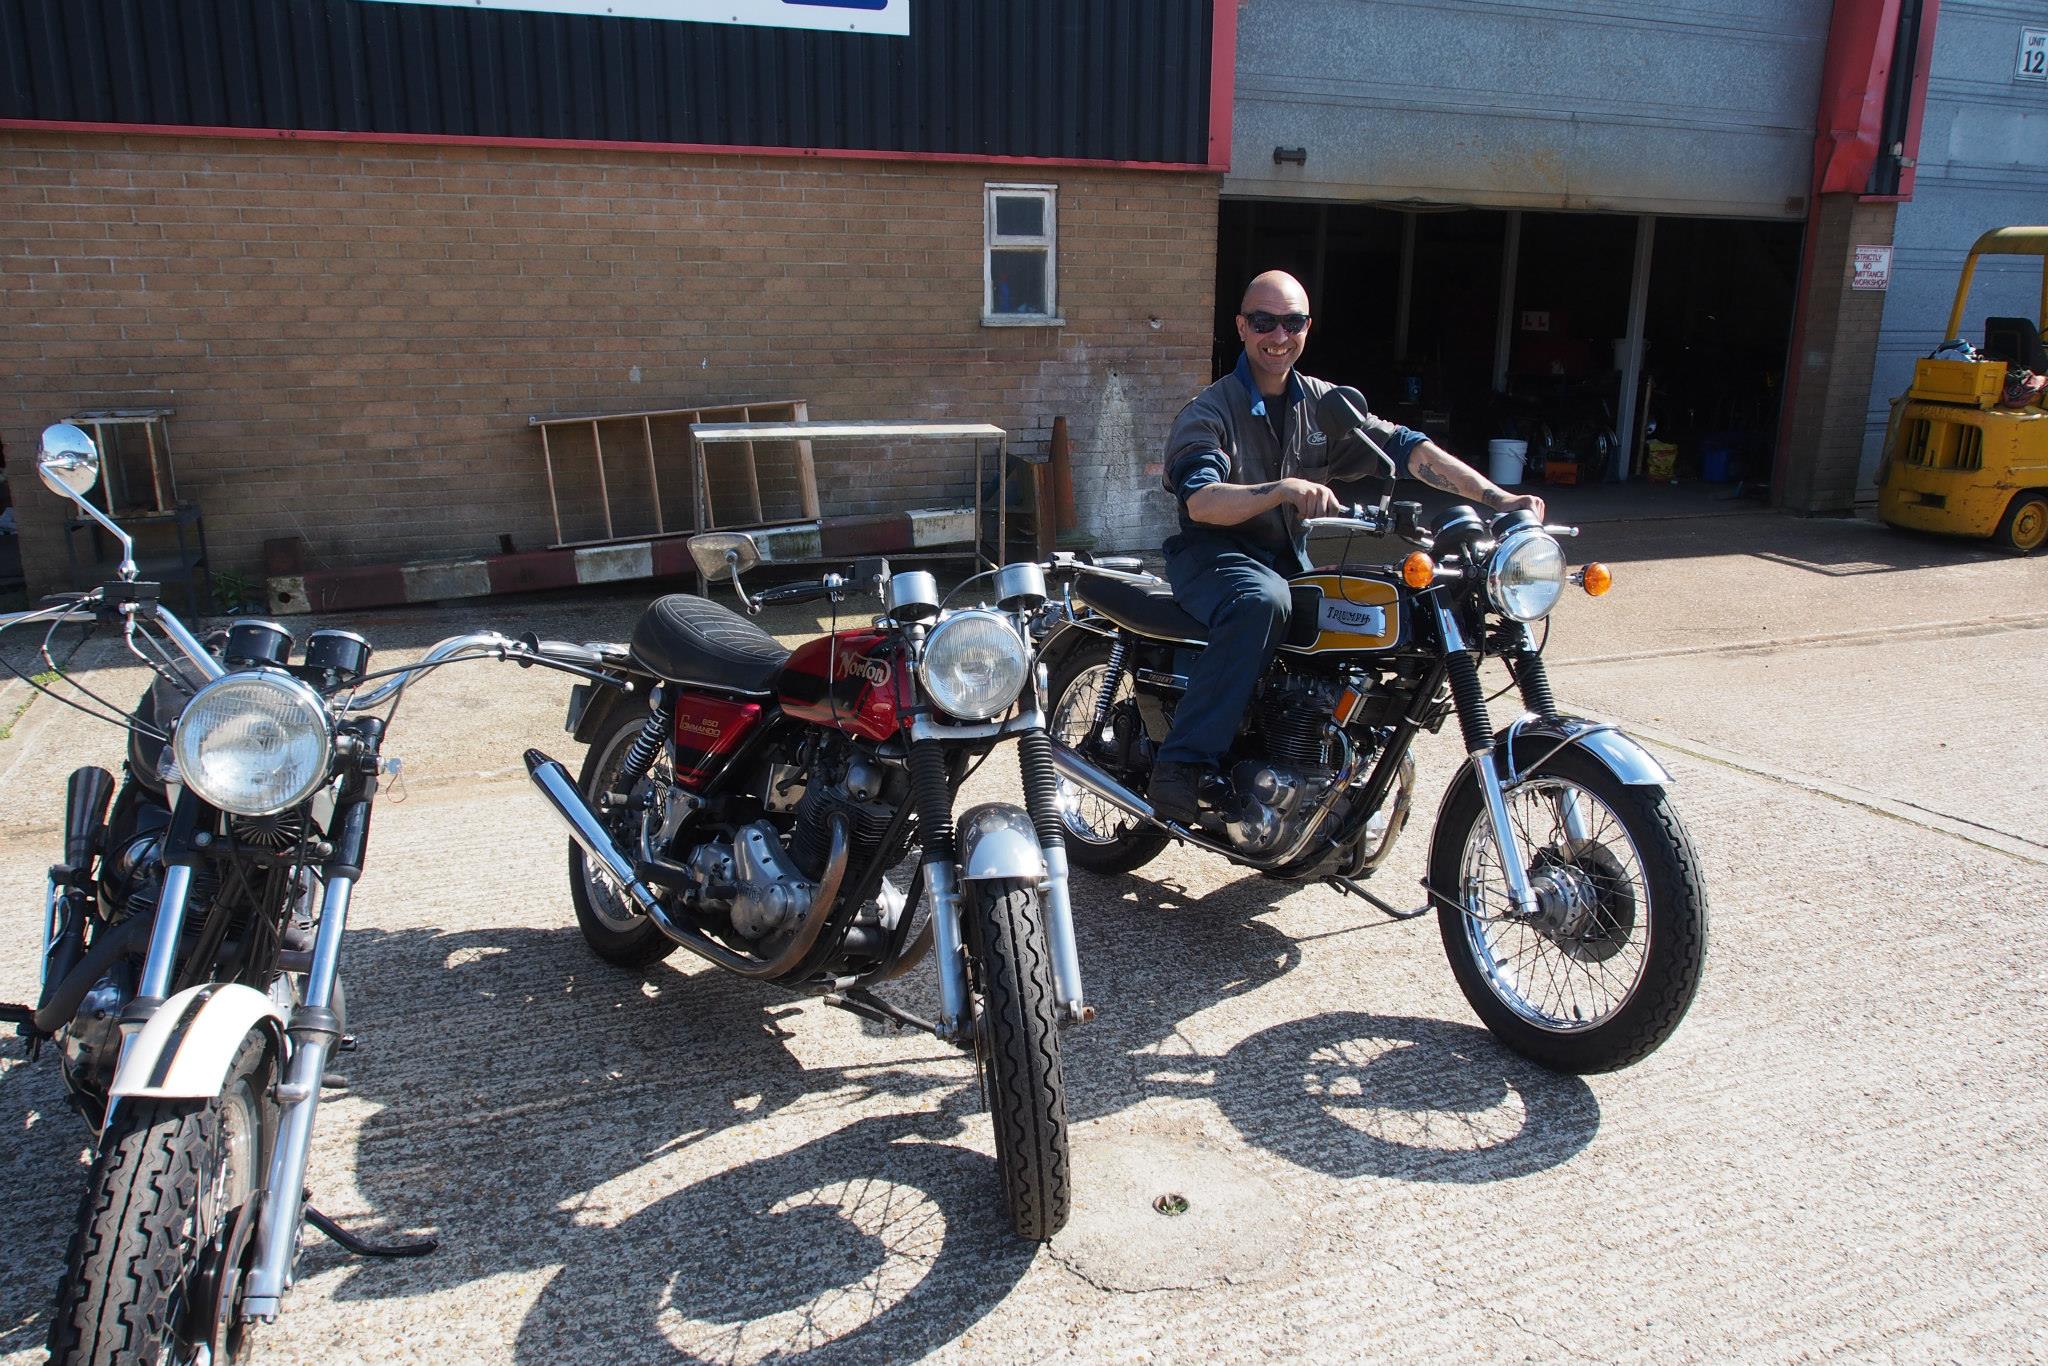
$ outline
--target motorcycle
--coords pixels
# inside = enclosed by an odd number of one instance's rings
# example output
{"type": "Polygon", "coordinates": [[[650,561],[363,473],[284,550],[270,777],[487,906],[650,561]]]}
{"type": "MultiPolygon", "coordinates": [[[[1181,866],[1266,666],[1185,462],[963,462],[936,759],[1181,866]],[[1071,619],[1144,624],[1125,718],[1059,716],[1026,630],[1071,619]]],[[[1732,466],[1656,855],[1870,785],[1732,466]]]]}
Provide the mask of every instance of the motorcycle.
{"type": "Polygon", "coordinates": [[[161,585],[141,580],[128,534],[84,496],[98,480],[98,450],[75,425],[46,429],[37,463],[42,480],[117,540],[123,557],[112,583],[26,612],[0,615],[0,629],[47,624],[42,656],[53,677],[65,678],[48,645],[64,624],[114,627],[157,678],[127,715],[69,678],[89,707],[33,678],[30,685],[130,732],[121,783],[97,765],[77,768],[68,783],[62,860],[49,871],[38,1004],[0,1006],[36,1051],[54,1041],[68,1099],[95,1132],[95,1149],[49,1332],[55,1363],[211,1362],[240,1354],[252,1323],[274,1321],[293,1278],[304,1223],[360,1256],[416,1256],[433,1250],[433,1240],[385,1246],[358,1239],[307,1203],[305,1180],[315,1115],[332,1054],[353,1048],[338,965],[379,784],[400,766],[383,748],[390,714],[415,676],[456,659],[491,657],[597,677],[601,656],[584,647],[476,633],[438,642],[416,666],[372,673],[370,643],[349,630],[314,630],[294,665],[292,635],[275,623],[246,619],[202,641],[159,601],[161,585]]]}
{"type": "Polygon", "coordinates": [[[790,652],[743,615],[694,594],[665,595],[645,609],[629,644],[607,647],[606,680],[574,689],[565,728],[587,748],[579,776],[537,749],[525,753],[529,775],[571,833],[568,873],[575,918],[589,947],[607,962],[640,969],[684,947],[727,972],[805,994],[868,1019],[931,1034],[975,1054],[1010,1223],[1022,1238],[1048,1240],[1065,1224],[1070,1208],[1067,1124],[1059,1026],[1088,1019],[1076,951],[1051,748],[1043,723],[1043,675],[1032,672],[1027,622],[1049,599],[1041,566],[1018,562],[990,572],[993,605],[948,610],[929,572],[891,572],[886,559],[861,558],[850,571],[748,594],[741,577],[762,562],[758,544],[743,531],[695,535],[688,546],[704,581],[728,579],[749,616],[767,605],[830,601],[835,630],[790,652]],[[952,811],[970,762],[1013,737],[1019,744],[1028,810],[999,802],[952,811]],[[940,1001],[932,1021],[876,996],[873,986],[902,977],[935,949],[940,1001]],[[838,629],[838,607],[877,590],[883,610],[866,624],[838,629]],[[915,851],[917,865],[903,888],[886,875],[915,851]]]}
{"type": "Polygon", "coordinates": [[[1040,660],[1047,666],[1059,809],[1070,862],[1103,875],[1138,869],[1176,839],[1286,882],[1324,882],[1402,920],[1434,911],[1449,964],[1468,1003],[1503,1045],[1556,1071],[1592,1074],[1642,1060],[1672,1035],[1696,994],[1706,952],[1707,902],[1695,851],[1668,797],[1670,774],[1620,729],[1559,710],[1536,633],[1571,582],[1597,597],[1612,580],[1598,563],[1569,573],[1558,537],[1578,534],[1519,511],[1484,520],[1472,507],[1452,506],[1425,530],[1417,503],[1392,503],[1394,464],[1365,432],[1366,408],[1356,390],[1337,388],[1321,401],[1316,418],[1339,450],[1352,441],[1379,460],[1384,487],[1377,501],[1303,523],[1310,530],[1397,537],[1415,548],[1399,565],[1341,563],[1293,577],[1289,634],[1262,675],[1219,782],[1190,826],[1162,819],[1142,794],[1187,682],[1186,661],[1207,635],[1152,575],[1088,573],[1036,623],[1040,660]],[[1385,863],[1411,814],[1415,739],[1455,717],[1467,758],[1437,805],[1421,908],[1398,908],[1363,885],[1385,863]],[[1527,712],[1496,730],[1479,667],[1489,656],[1504,662],[1527,712]]]}

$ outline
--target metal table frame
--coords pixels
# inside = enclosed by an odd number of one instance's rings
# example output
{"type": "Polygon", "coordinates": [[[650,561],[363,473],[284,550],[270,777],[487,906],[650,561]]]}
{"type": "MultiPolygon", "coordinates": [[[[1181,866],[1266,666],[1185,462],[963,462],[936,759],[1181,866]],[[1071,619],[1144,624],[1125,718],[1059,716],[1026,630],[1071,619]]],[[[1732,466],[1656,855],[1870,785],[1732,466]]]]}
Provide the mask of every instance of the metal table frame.
{"type": "MultiPolygon", "coordinates": [[[[975,446],[975,510],[973,553],[977,568],[997,568],[1007,545],[1007,431],[986,423],[861,421],[819,421],[700,423],[692,427],[693,494],[697,529],[715,529],[701,494],[708,480],[706,447],[774,440],[800,441],[863,439],[886,441],[972,440],[975,446]],[[993,442],[997,461],[997,560],[983,553],[982,511],[985,458],[989,442],[993,442]]],[[[744,530],[742,526],[725,529],[744,530]]]]}

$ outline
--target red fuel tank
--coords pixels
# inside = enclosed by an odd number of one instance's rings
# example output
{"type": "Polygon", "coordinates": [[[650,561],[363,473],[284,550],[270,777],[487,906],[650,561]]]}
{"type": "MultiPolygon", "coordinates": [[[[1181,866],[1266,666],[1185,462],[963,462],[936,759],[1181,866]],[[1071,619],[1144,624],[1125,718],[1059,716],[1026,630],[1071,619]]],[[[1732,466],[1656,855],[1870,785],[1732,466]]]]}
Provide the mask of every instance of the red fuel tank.
{"type": "Polygon", "coordinates": [[[784,665],[779,684],[783,713],[794,718],[835,727],[879,743],[899,731],[912,699],[900,639],[890,632],[863,627],[814,640],[798,648],[784,665]]]}
{"type": "Polygon", "coordinates": [[[675,718],[676,763],[675,778],[683,786],[694,790],[703,787],[723,766],[761,720],[764,708],[760,703],[739,701],[716,695],[684,691],[677,700],[675,718]]]}

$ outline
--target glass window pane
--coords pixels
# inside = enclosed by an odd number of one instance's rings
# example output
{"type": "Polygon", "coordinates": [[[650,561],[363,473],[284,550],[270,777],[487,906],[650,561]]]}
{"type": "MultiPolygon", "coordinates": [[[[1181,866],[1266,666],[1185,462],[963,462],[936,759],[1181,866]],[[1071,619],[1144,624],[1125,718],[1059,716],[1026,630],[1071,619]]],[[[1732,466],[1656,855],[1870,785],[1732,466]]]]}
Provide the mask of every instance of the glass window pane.
{"type": "Polygon", "coordinates": [[[995,231],[1000,236],[1040,236],[1044,234],[1044,200],[1036,196],[997,195],[996,200],[996,216],[995,231]]]}
{"type": "Polygon", "coordinates": [[[996,314],[1049,314],[1047,295],[1047,254],[1041,249],[997,249],[990,252],[991,294],[991,311],[996,314]]]}

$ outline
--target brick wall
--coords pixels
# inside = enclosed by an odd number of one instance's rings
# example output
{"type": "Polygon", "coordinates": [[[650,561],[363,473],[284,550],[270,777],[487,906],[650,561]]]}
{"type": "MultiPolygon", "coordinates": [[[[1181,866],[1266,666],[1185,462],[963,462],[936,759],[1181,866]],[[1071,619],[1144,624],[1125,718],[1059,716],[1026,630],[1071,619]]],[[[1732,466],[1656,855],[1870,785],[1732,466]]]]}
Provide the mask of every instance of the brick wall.
{"type": "MultiPolygon", "coordinates": [[[[265,537],[302,534],[315,567],[463,555],[554,539],[539,445],[527,415],[806,397],[813,417],[980,420],[1006,427],[1017,449],[1042,449],[1056,415],[1070,420],[1081,520],[1112,549],[1156,547],[1172,518],[1152,473],[1172,413],[1208,376],[1217,178],[1199,174],[1033,167],[1029,179],[1059,184],[1061,330],[980,326],[982,185],[1012,168],[726,156],[0,132],[0,435],[14,472],[32,589],[62,581],[61,505],[26,478],[41,426],[76,409],[170,404],[180,490],[203,504],[216,567],[254,573],[265,537]]],[[[819,446],[820,496],[827,514],[925,506],[971,496],[970,451],[946,445],[877,452],[819,446]]]]}
{"type": "Polygon", "coordinates": [[[1852,289],[1855,246],[1892,243],[1897,204],[1881,202],[1865,203],[1847,194],[1823,196],[1809,249],[1812,263],[1806,288],[1804,332],[1797,357],[1798,385],[1787,416],[1785,461],[1778,501],[1795,512],[1822,514],[1853,512],[1864,437],[1864,418],[1869,399],[1886,294],[1882,291],[1852,289]]]}

